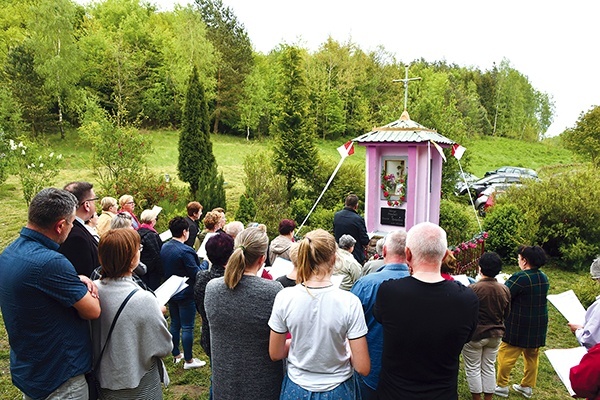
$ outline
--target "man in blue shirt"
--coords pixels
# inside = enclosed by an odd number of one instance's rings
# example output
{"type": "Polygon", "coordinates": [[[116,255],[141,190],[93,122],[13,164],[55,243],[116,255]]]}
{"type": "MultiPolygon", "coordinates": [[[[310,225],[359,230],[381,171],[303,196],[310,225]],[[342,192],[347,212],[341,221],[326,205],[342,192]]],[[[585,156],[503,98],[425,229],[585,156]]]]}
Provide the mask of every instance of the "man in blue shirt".
{"type": "Polygon", "coordinates": [[[383,246],[384,265],[375,272],[360,278],[353,286],[351,291],[361,300],[368,328],[367,339],[368,348],[371,359],[371,373],[365,377],[360,377],[360,383],[363,400],[375,399],[375,392],[377,388],[381,366],[381,357],[383,349],[383,328],[380,323],[375,320],[372,312],[380,284],[386,280],[403,278],[410,275],[409,269],[406,263],[405,251],[406,233],[403,229],[389,233],[386,237],[383,246]]]}
{"type": "Polygon", "coordinates": [[[84,374],[92,368],[92,353],[89,329],[87,320],[96,319],[100,314],[100,306],[95,285],[86,277],[77,275],[73,266],[58,250],[60,244],[65,241],[73,225],[77,200],[72,194],[64,190],[49,188],[41,191],[33,198],[29,207],[27,225],[21,231],[20,236],[0,254],[0,305],[10,344],[10,361],[12,381],[24,394],[24,399],[88,399],[88,389],[84,374]]]}

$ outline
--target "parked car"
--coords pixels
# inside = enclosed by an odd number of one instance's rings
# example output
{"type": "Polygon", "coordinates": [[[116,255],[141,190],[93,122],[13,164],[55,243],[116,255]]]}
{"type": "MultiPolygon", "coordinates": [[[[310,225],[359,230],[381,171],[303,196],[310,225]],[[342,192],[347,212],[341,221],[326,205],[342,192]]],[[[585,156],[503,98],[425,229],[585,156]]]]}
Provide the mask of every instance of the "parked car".
{"type": "Polygon", "coordinates": [[[477,198],[474,203],[476,209],[478,213],[481,217],[485,217],[488,211],[495,203],[496,197],[505,193],[506,188],[498,186],[490,186],[481,192],[477,198]]]}
{"type": "Polygon", "coordinates": [[[468,183],[472,183],[480,179],[476,176],[468,172],[458,172],[456,175],[455,192],[458,192],[461,186],[465,184],[465,180],[468,183]]]}
{"type": "Polygon", "coordinates": [[[537,172],[535,170],[527,168],[507,166],[504,166],[492,171],[487,171],[484,176],[487,176],[495,174],[511,174],[526,175],[534,178],[538,178],[537,172]]]}
{"type": "Polygon", "coordinates": [[[522,184],[523,176],[519,174],[493,174],[484,177],[466,186],[464,183],[459,187],[455,193],[458,195],[463,195],[467,193],[467,187],[471,192],[475,200],[486,188],[492,186],[502,186],[505,188],[513,184],[522,184]]]}

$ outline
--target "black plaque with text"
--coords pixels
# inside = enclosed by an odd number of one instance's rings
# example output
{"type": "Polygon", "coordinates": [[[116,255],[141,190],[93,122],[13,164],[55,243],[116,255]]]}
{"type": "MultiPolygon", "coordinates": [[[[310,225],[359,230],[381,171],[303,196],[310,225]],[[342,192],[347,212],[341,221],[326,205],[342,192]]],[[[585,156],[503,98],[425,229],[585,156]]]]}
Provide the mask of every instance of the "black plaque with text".
{"type": "Polygon", "coordinates": [[[405,214],[406,210],[397,208],[381,208],[380,223],[386,225],[390,225],[404,227],[405,225],[405,214]]]}

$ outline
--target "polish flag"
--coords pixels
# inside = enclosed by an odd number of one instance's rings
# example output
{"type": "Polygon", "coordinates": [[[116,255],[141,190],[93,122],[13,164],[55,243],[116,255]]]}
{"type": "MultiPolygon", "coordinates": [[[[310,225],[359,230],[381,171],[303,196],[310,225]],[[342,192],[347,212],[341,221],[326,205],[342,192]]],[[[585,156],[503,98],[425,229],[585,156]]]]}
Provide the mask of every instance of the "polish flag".
{"type": "Polygon", "coordinates": [[[460,160],[466,150],[466,148],[456,143],[452,146],[452,155],[458,160],[460,160]]]}
{"type": "Polygon", "coordinates": [[[354,154],[354,150],[353,143],[352,141],[348,141],[343,145],[337,148],[337,150],[340,154],[342,158],[343,159],[350,155],[354,154]]]}

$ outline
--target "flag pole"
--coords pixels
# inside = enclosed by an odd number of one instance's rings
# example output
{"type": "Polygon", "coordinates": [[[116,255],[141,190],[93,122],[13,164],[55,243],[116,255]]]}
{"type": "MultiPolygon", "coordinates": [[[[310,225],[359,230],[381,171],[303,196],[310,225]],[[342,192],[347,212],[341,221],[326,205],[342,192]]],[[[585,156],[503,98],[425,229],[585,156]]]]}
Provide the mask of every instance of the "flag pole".
{"type": "Polygon", "coordinates": [[[480,231],[482,231],[482,227],[474,203],[471,193],[470,188],[468,184],[462,168],[462,166],[459,159],[457,159],[458,164],[461,172],[461,175],[465,183],[465,187],[467,188],[467,192],[477,221],[480,231]]]}
{"type": "Polygon", "coordinates": [[[318,204],[325,192],[327,190],[335,176],[340,168],[346,157],[342,157],[338,163],[320,195],[319,196],[311,209],[307,215],[298,229],[298,233],[305,224],[312,213],[318,204]]]}

